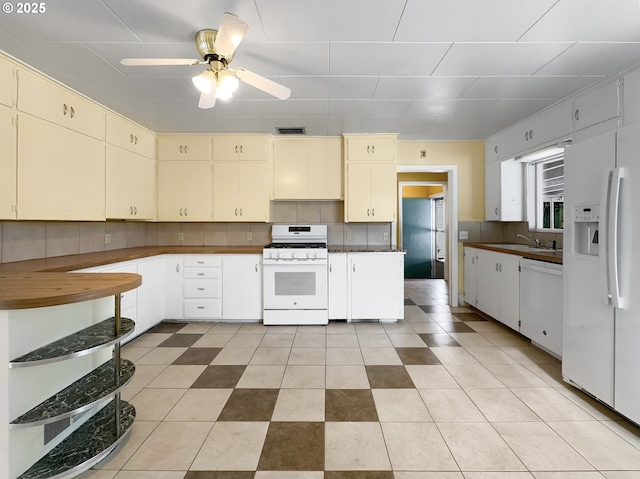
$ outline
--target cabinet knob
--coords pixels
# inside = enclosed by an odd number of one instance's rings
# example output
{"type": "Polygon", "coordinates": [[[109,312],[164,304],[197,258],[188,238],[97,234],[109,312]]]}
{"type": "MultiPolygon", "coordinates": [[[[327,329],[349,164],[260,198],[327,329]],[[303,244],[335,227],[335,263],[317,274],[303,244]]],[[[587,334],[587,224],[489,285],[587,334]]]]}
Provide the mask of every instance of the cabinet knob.
{"type": "Polygon", "coordinates": [[[134,206],[134,215],[137,215],[137,206],[134,206]]]}
{"type": "Polygon", "coordinates": [[[576,109],[574,115],[576,121],[579,121],[579,109],[576,109]]]}
{"type": "Polygon", "coordinates": [[[498,215],[498,209],[496,206],[495,210],[495,214],[498,215]]]}
{"type": "Polygon", "coordinates": [[[371,150],[372,154],[376,153],[375,152],[375,145],[372,145],[371,150]]]}
{"type": "Polygon", "coordinates": [[[244,209],[240,208],[240,216],[243,216],[243,210],[244,209]]]}
{"type": "Polygon", "coordinates": [[[370,151],[370,145],[367,145],[367,152],[369,155],[370,151]]]}
{"type": "Polygon", "coordinates": [[[238,151],[238,145],[235,145],[235,152],[237,155],[238,151]]]}
{"type": "Polygon", "coordinates": [[[356,267],[355,262],[352,266],[352,271],[355,272],[356,272],[356,267]]]}
{"type": "Polygon", "coordinates": [[[70,118],[73,118],[75,114],[74,108],[71,105],[70,110],[70,118]]]}
{"type": "Polygon", "coordinates": [[[138,140],[136,135],[135,137],[134,135],[134,144],[138,145],[137,144],[138,140]]]}
{"type": "Polygon", "coordinates": [[[130,215],[133,215],[133,208],[134,207],[130,206],[130,215]]]}
{"type": "Polygon", "coordinates": [[[179,211],[180,216],[183,216],[183,210],[182,207],[179,211]]]}
{"type": "Polygon", "coordinates": [[[258,270],[258,265],[256,262],[255,267],[255,271],[257,274],[258,270]]]}
{"type": "Polygon", "coordinates": [[[370,209],[367,209],[367,216],[370,216],[370,209]]]}
{"type": "Polygon", "coordinates": [[[372,216],[375,216],[375,210],[376,209],[372,208],[372,216]]]}
{"type": "Polygon", "coordinates": [[[543,335],[547,336],[545,335],[547,335],[547,331],[545,330],[543,330],[543,335]]]}
{"type": "Polygon", "coordinates": [[[494,146],[494,151],[496,155],[498,152],[498,146],[496,146],[498,145],[494,146]]]}
{"type": "Polygon", "coordinates": [[[529,133],[527,130],[525,133],[525,141],[528,141],[529,139],[529,133]]]}
{"type": "Polygon", "coordinates": [[[185,154],[188,153],[188,145],[186,145],[185,144],[184,149],[185,154]]]}
{"type": "Polygon", "coordinates": [[[238,216],[238,210],[236,207],[235,212],[235,216],[238,216]]]}
{"type": "Polygon", "coordinates": [[[532,140],[533,140],[533,130],[529,130],[529,139],[532,140]]]}
{"type": "Polygon", "coordinates": [[[133,143],[134,139],[134,135],[132,134],[130,134],[130,143],[133,143]]]}
{"type": "Polygon", "coordinates": [[[66,116],[68,111],[68,107],[66,103],[63,103],[63,116],[66,116]]]}
{"type": "Polygon", "coordinates": [[[186,207],[184,210],[184,215],[187,216],[188,216],[188,210],[186,207]]]}
{"type": "Polygon", "coordinates": [[[180,272],[180,265],[178,264],[176,264],[176,272],[180,273],[178,272],[180,272]]]}
{"type": "Polygon", "coordinates": [[[179,148],[179,152],[182,153],[183,153],[183,145],[180,145],[179,148]]]}

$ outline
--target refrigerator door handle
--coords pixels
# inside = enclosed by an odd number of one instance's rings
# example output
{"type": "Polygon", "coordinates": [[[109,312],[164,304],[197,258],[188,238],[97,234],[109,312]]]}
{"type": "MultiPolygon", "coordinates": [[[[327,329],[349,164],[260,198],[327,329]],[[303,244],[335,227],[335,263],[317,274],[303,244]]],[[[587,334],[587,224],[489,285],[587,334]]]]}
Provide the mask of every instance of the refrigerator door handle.
{"type": "Polygon", "coordinates": [[[625,168],[619,167],[614,169],[612,174],[611,189],[608,217],[608,237],[607,241],[608,245],[608,265],[612,304],[615,308],[624,309],[624,299],[621,294],[620,281],[618,238],[620,227],[620,196],[622,180],[625,176],[625,168]]]}
{"type": "Polygon", "coordinates": [[[606,170],[603,179],[601,192],[600,211],[601,213],[598,227],[599,233],[599,274],[604,303],[608,305],[612,305],[611,288],[611,284],[609,276],[609,238],[610,212],[611,190],[613,170],[606,170]]]}

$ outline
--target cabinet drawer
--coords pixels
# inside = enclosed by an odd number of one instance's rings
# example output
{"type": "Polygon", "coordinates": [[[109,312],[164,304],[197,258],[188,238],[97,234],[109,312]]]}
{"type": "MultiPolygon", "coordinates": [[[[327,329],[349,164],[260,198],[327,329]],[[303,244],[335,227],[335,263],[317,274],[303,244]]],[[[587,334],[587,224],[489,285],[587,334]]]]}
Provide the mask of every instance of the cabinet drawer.
{"type": "Polygon", "coordinates": [[[202,280],[194,279],[187,279],[184,283],[184,298],[221,298],[221,281],[218,279],[206,279],[202,280]]]}
{"type": "Polygon", "coordinates": [[[221,300],[217,299],[210,299],[206,300],[184,300],[184,317],[188,319],[190,318],[197,319],[217,319],[221,318],[221,300]]]}
{"type": "Polygon", "coordinates": [[[189,279],[212,279],[221,278],[221,272],[220,268],[184,268],[184,278],[189,279]]]}
{"type": "Polygon", "coordinates": [[[187,256],[184,260],[184,265],[186,268],[191,267],[221,267],[222,262],[220,256],[187,256]]]}

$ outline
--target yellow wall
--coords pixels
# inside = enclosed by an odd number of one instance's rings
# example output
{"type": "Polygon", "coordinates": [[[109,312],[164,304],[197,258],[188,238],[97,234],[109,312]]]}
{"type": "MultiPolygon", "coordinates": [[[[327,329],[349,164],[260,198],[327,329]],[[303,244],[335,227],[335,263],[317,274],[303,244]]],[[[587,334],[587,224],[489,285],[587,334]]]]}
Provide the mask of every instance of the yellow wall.
{"type": "Polygon", "coordinates": [[[405,185],[402,189],[402,198],[428,198],[435,194],[442,193],[444,190],[443,186],[439,186],[435,185],[431,186],[411,186],[405,185]]]}

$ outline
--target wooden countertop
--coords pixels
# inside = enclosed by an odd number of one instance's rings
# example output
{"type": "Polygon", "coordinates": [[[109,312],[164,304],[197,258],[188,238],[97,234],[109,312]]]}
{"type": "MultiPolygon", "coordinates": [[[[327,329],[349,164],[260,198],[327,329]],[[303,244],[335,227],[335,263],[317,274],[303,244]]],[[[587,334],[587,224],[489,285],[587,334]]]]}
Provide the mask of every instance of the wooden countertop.
{"type": "Polygon", "coordinates": [[[141,275],[129,273],[113,273],[103,274],[81,273],[9,273],[0,275],[0,310],[24,309],[59,305],[85,301],[106,297],[127,291],[136,288],[142,284],[141,275]]]}
{"type": "Polygon", "coordinates": [[[464,243],[465,246],[488,250],[520,256],[525,258],[549,262],[559,264],[563,264],[563,254],[562,250],[543,249],[533,248],[523,244],[513,244],[507,243],[501,244],[493,243],[489,244],[485,243],[464,243]]]}

